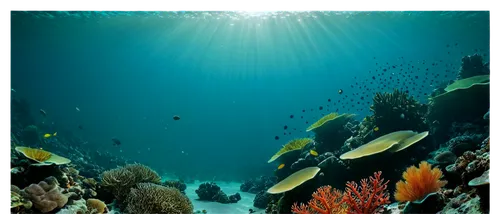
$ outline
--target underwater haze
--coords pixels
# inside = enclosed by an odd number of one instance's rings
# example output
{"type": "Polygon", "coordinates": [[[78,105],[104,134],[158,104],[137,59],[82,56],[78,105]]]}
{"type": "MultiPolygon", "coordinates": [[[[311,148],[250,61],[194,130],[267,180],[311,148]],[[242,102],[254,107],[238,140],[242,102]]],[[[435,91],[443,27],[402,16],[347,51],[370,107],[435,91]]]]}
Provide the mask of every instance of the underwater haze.
{"type": "Polygon", "coordinates": [[[194,177],[200,179],[241,180],[258,175],[271,174],[278,165],[266,163],[272,155],[291,139],[314,135],[305,129],[327,112],[356,113],[358,121],[368,115],[373,95],[367,93],[363,99],[359,97],[366,87],[377,88],[377,92],[391,92],[395,88],[403,89],[423,102],[437,85],[455,79],[463,56],[478,53],[489,62],[489,12],[263,12],[259,13],[231,12],[29,12],[15,11],[11,13],[12,88],[16,91],[12,96],[21,97],[29,102],[32,114],[46,125],[46,131],[76,136],[81,141],[73,146],[95,151],[106,151],[149,166],[163,174],[194,177]],[[422,73],[402,76],[410,64],[417,66],[417,61],[422,73]],[[381,75],[380,64],[395,66],[381,75]],[[120,140],[121,145],[114,145],[113,138],[120,140]],[[48,116],[40,115],[39,109],[43,109],[48,116]],[[418,87],[405,87],[414,82],[418,87]],[[428,64],[436,62],[429,69],[428,64]]]}

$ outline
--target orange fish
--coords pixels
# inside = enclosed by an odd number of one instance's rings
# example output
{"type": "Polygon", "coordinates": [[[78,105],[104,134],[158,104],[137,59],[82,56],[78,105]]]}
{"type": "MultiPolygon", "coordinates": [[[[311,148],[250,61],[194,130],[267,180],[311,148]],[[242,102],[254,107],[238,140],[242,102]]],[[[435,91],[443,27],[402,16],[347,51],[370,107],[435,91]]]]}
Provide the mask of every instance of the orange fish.
{"type": "Polygon", "coordinates": [[[278,166],[278,170],[284,168],[285,164],[283,163],[278,166]]]}

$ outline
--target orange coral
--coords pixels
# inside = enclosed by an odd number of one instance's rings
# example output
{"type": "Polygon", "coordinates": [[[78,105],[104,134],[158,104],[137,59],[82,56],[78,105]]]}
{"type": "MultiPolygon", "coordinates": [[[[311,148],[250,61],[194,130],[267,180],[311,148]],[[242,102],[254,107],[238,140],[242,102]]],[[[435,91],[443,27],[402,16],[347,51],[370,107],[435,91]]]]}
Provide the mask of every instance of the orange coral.
{"type": "Polygon", "coordinates": [[[296,214],[311,214],[315,213],[320,214],[341,214],[346,213],[347,209],[346,204],[342,201],[343,193],[337,189],[333,189],[333,192],[331,186],[323,186],[319,188],[318,187],[317,191],[312,194],[312,199],[308,203],[308,205],[301,203],[300,206],[295,202],[292,207],[292,212],[296,214]]]}
{"type": "Polygon", "coordinates": [[[432,193],[437,191],[447,183],[446,181],[441,181],[442,173],[440,169],[436,168],[432,168],[430,164],[424,161],[419,164],[419,169],[414,166],[409,167],[403,174],[404,181],[398,181],[396,184],[396,191],[394,195],[396,200],[400,202],[415,201],[424,198],[427,194],[432,193]]]}
{"type": "Polygon", "coordinates": [[[380,178],[382,172],[374,172],[374,177],[369,176],[369,183],[367,179],[361,179],[361,186],[359,186],[353,181],[346,184],[347,185],[343,200],[343,201],[347,203],[349,207],[349,213],[358,213],[369,214],[373,213],[378,210],[379,206],[390,203],[389,199],[389,195],[386,190],[388,181],[384,183],[384,179],[380,178]]]}

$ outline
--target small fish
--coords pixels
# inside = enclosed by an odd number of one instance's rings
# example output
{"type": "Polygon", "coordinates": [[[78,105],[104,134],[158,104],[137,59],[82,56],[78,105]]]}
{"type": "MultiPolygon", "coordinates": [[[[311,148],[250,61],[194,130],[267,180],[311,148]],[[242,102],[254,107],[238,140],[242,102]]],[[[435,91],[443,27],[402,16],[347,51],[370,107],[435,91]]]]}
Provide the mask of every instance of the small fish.
{"type": "Polygon", "coordinates": [[[114,136],[111,140],[113,141],[113,146],[117,146],[121,145],[121,141],[115,137],[114,136]]]}
{"type": "Polygon", "coordinates": [[[373,130],[376,132],[379,131],[379,127],[375,127],[373,130]]]}
{"type": "Polygon", "coordinates": [[[81,125],[79,125],[78,128],[82,130],[83,130],[83,126],[81,125]]]}
{"type": "Polygon", "coordinates": [[[40,112],[45,118],[47,115],[47,114],[45,110],[41,109],[40,108],[40,112]]]}
{"type": "Polygon", "coordinates": [[[15,89],[11,88],[12,93],[13,92],[17,92],[15,89]]]}
{"type": "Polygon", "coordinates": [[[406,116],[402,113],[400,116],[401,119],[404,119],[405,117],[406,116]]]}
{"type": "Polygon", "coordinates": [[[340,88],[338,91],[338,94],[342,94],[343,92],[342,88],[341,90],[340,88]]]}
{"type": "Polygon", "coordinates": [[[174,115],[173,118],[175,120],[180,120],[180,116],[176,115],[174,115]]]}
{"type": "Polygon", "coordinates": [[[310,154],[313,156],[318,156],[318,153],[314,150],[310,150],[310,154]]]}
{"type": "Polygon", "coordinates": [[[80,110],[77,106],[76,109],[76,111],[80,112],[80,110]]]}
{"type": "Polygon", "coordinates": [[[48,138],[57,136],[57,132],[53,133],[55,134],[51,134],[49,133],[43,135],[45,136],[43,136],[46,140],[48,138]]]}
{"type": "Polygon", "coordinates": [[[278,170],[282,169],[283,167],[284,169],[285,164],[283,163],[278,166],[278,170]]]}

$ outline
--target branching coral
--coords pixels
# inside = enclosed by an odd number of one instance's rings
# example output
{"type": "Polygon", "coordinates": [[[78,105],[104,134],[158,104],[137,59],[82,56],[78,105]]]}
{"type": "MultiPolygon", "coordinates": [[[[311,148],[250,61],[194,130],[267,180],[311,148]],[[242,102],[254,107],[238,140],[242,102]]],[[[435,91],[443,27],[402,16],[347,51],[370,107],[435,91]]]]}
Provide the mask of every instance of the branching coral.
{"type": "Polygon", "coordinates": [[[394,195],[396,200],[400,202],[414,201],[419,200],[424,198],[427,194],[432,193],[437,191],[446,184],[446,181],[441,181],[442,173],[440,169],[436,168],[432,168],[431,165],[424,161],[419,164],[419,169],[414,166],[409,167],[403,174],[404,181],[397,182],[396,187],[396,191],[394,195]]]}
{"type": "Polygon", "coordinates": [[[139,183],[146,182],[151,183],[155,183],[160,184],[161,180],[160,176],[154,171],[150,168],[144,165],[140,164],[133,164],[103,172],[102,177],[102,181],[101,185],[111,191],[119,201],[123,201],[126,197],[132,187],[139,183]]]}
{"type": "Polygon", "coordinates": [[[389,199],[389,195],[386,190],[388,181],[384,182],[384,179],[381,178],[381,171],[375,172],[373,177],[370,176],[369,179],[361,179],[361,186],[357,186],[359,185],[353,181],[347,183],[344,196],[343,201],[347,203],[349,208],[349,213],[359,213],[368,214],[375,213],[379,208],[382,205],[390,203],[389,199]]]}
{"type": "Polygon", "coordinates": [[[310,214],[314,213],[323,214],[340,214],[347,213],[347,205],[343,201],[343,194],[340,190],[334,189],[330,186],[323,186],[319,188],[312,195],[313,198],[309,201],[307,205],[301,203],[300,206],[295,202],[292,207],[292,212],[298,214],[310,214]]]}
{"type": "Polygon", "coordinates": [[[373,113],[371,120],[375,126],[379,128],[378,134],[380,135],[400,130],[409,130],[422,131],[426,128],[424,122],[424,117],[427,110],[425,105],[419,103],[414,98],[409,96],[409,95],[396,89],[391,93],[376,93],[373,99],[373,105],[369,108],[373,113]]]}
{"type": "Polygon", "coordinates": [[[461,79],[479,75],[489,74],[489,68],[488,63],[483,63],[483,59],[481,55],[475,54],[471,56],[465,56],[462,58],[462,62],[460,70],[458,75],[458,79],[461,79]]]}
{"type": "Polygon", "coordinates": [[[127,199],[128,203],[127,202],[126,213],[155,213],[162,214],[160,213],[169,214],[188,214],[193,213],[193,206],[189,199],[178,190],[175,188],[170,187],[166,187],[150,183],[139,183],[136,188],[132,188],[129,195],[127,199]]]}

